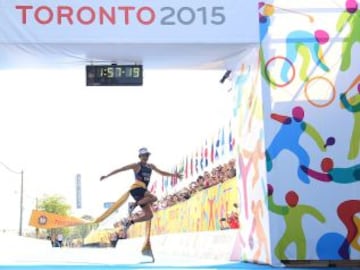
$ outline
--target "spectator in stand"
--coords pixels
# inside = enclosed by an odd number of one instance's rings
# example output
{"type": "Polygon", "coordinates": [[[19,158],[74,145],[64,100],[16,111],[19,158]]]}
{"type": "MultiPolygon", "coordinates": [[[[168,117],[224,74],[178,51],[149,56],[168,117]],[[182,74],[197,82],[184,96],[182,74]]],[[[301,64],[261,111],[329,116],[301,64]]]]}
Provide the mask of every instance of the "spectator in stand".
{"type": "Polygon", "coordinates": [[[113,224],[113,225],[115,229],[117,229],[121,227],[121,225],[120,221],[118,221],[113,224]]]}
{"type": "Polygon", "coordinates": [[[227,218],[227,222],[228,224],[230,229],[235,229],[239,228],[239,222],[238,215],[237,213],[234,213],[230,214],[227,218]]]}
{"type": "Polygon", "coordinates": [[[221,176],[225,179],[227,180],[227,172],[229,168],[229,164],[227,163],[226,163],[222,166],[221,171],[221,176]]]}
{"type": "Polygon", "coordinates": [[[127,239],[127,234],[125,230],[123,229],[121,229],[117,231],[118,239],[127,239]]]}
{"type": "Polygon", "coordinates": [[[214,167],[211,171],[211,176],[216,176],[217,174],[217,166],[215,169],[214,167]]]}
{"type": "Polygon", "coordinates": [[[53,232],[50,237],[50,239],[52,247],[57,247],[57,243],[56,236],[53,232]]]}
{"type": "Polygon", "coordinates": [[[226,221],[228,220],[225,218],[221,218],[220,221],[220,230],[225,230],[229,229],[228,223],[226,221]]]}
{"type": "Polygon", "coordinates": [[[160,209],[166,209],[168,206],[168,196],[165,196],[160,202],[160,209]]]}
{"type": "Polygon", "coordinates": [[[166,207],[170,207],[174,205],[175,205],[176,202],[175,201],[174,195],[168,195],[167,200],[166,207]]]}
{"type": "Polygon", "coordinates": [[[235,160],[236,159],[231,159],[228,164],[229,164],[227,171],[227,178],[230,179],[235,177],[236,175],[235,160]]]}
{"type": "Polygon", "coordinates": [[[184,194],[185,193],[182,193],[181,191],[176,194],[177,199],[177,203],[184,202],[185,201],[184,194]]]}
{"type": "Polygon", "coordinates": [[[56,238],[57,245],[56,246],[61,248],[63,245],[63,236],[60,232],[58,235],[57,233],[57,240],[56,238]]]}
{"type": "Polygon", "coordinates": [[[197,191],[200,191],[205,188],[204,179],[204,177],[200,175],[197,179],[198,187],[197,191]]]}
{"type": "Polygon", "coordinates": [[[214,186],[218,184],[218,180],[217,177],[213,176],[211,176],[210,179],[209,183],[209,187],[210,187],[214,186]]]}
{"type": "Polygon", "coordinates": [[[155,202],[152,204],[152,210],[155,212],[159,210],[160,208],[160,201],[159,200],[155,202]]]}
{"type": "Polygon", "coordinates": [[[234,209],[227,217],[227,222],[231,230],[232,229],[236,229],[240,227],[239,224],[238,207],[238,206],[235,202],[233,205],[234,209]]]}
{"type": "Polygon", "coordinates": [[[182,197],[183,201],[190,199],[192,193],[190,189],[190,188],[185,187],[181,190],[180,194],[182,197]]]}
{"type": "Polygon", "coordinates": [[[222,166],[220,165],[216,167],[215,172],[215,177],[218,179],[220,179],[221,169],[222,171],[222,166]]]}
{"type": "Polygon", "coordinates": [[[114,232],[110,232],[109,237],[109,239],[111,247],[115,248],[117,244],[118,240],[118,236],[116,231],[112,231],[114,232]]]}
{"type": "MultiPolygon", "coordinates": [[[[111,247],[116,247],[118,240],[125,239],[127,238],[127,234],[123,227],[123,226],[119,220],[118,222],[114,223],[114,231],[110,232],[109,237],[111,247]]],[[[140,213],[133,213],[132,216],[140,215],[140,213]]]]}
{"type": "Polygon", "coordinates": [[[176,192],[174,195],[173,193],[173,198],[174,204],[176,204],[180,202],[180,199],[178,194],[176,192]]]}
{"type": "Polygon", "coordinates": [[[199,189],[199,185],[197,181],[192,181],[194,182],[191,182],[189,186],[190,194],[191,195],[195,194],[198,190],[199,189]]]}
{"type": "Polygon", "coordinates": [[[240,227],[239,225],[238,206],[235,202],[233,205],[234,209],[229,213],[226,214],[226,217],[221,218],[220,221],[221,230],[228,229],[237,229],[240,227]]]}
{"type": "Polygon", "coordinates": [[[205,171],[204,174],[204,183],[203,181],[204,185],[204,188],[209,188],[211,185],[211,176],[209,172],[205,171]]]}

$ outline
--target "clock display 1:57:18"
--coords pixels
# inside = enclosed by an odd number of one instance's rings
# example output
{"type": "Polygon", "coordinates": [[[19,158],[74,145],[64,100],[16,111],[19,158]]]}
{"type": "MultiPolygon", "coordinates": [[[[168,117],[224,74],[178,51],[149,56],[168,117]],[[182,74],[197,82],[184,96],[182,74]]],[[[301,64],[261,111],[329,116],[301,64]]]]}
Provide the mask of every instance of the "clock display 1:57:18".
{"type": "Polygon", "coordinates": [[[125,67],[104,67],[100,69],[100,77],[113,78],[119,78],[124,77],[131,78],[131,77],[135,78],[139,78],[141,75],[141,71],[139,67],[135,67],[127,66],[125,67]]]}

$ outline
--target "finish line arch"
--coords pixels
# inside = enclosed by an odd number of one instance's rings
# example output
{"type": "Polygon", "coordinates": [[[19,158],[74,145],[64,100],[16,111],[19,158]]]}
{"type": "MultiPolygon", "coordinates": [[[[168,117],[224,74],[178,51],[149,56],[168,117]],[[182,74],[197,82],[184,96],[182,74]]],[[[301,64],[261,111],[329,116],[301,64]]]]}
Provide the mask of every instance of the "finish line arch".
{"type": "MultiPolygon", "coordinates": [[[[146,69],[169,69],[174,68],[235,70],[240,62],[245,66],[237,72],[232,89],[238,106],[234,112],[237,123],[236,145],[237,163],[239,170],[240,216],[245,221],[238,232],[237,247],[233,259],[279,264],[281,260],[359,259],[359,246],[356,241],[359,235],[359,224],[351,222],[358,216],[359,194],[358,182],[359,150],[357,141],[358,125],[352,124],[358,112],[358,87],[353,83],[358,76],[356,65],[360,53],[355,47],[348,46],[347,40],[355,40],[359,12],[357,1],[336,0],[331,3],[320,1],[296,1],[288,2],[275,0],[260,2],[244,0],[209,1],[142,1],[140,5],[127,1],[108,1],[104,3],[89,3],[84,0],[73,2],[66,0],[59,1],[1,0],[0,35],[0,68],[7,69],[25,67],[69,67],[95,63],[140,64],[146,69]],[[294,71],[302,71],[290,84],[279,91],[279,86],[267,85],[260,73],[263,64],[275,55],[286,56],[294,65],[294,71]],[[325,108],[314,107],[295,91],[302,90],[308,79],[324,73],[337,91],[336,101],[325,108]],[[322,161],[325,157],[334,161],[334,168],[323,171],[322,161]],[[336,139],[336,145],[329,145],[321,141],[331,137],[336,139]],[[297,47],[304,46],[306,52],[300,54],[304,61],[299,61],[297,47]],[[304,118],[305,131],[295,124],[304,118]],[[261,31],[261,50],[259,51],[259,26],[261,31]],[[340,68],[330,64],[342,62],[340,68]],[[271,259],[267,258],[267,250],[271,251],[271,259]],[[321,28],[316,31],[313,21],[321,28]],[[303,213],[312,217],[302,219],[303,213]],[[320,38],[315,34],[320,32],[324,35],[320,38]],[[328,126],[329,120],[337,124],[328,126]],[[355,31],[342,31],[351,28],[355,31]]],[[[271,68],[277,70],[280,77],[275,81],[287,81],[289,65],[273,64],[271,68]]],[[[214,136],[221,147],[231,140],[221,128],[214,136]]],[[[210,205],[215,201],[215,196],[202,203],[210,205]]],[[[324,101],[326,91],[317,97],[324,101]]]]}
{"type": "Polygon", "coordinates": [[[208,1],[144,1],[140,2],[111,0],[104,2],[98,2],[82,0],[78,1],[31,1],[27,0],[19,1],[11,1],[1,0],[2,14],[0,21],[0,58],[6,60],[1,62],[0,68],[17,68],[23,66],[33,67],[38,66],[46,67],[55,62],[59,65],[63,63],[78,64],[101,62],[109,64],[113,63],[122,64],[140,64],[146,68],[200,68],[204,69],[213,68],[228,69],[234,65],[234,61],[244,49],[256,46],[259,42],[257,14],[257,3],[246,1],[227,0],[220,3],[214,0],[208,1]]]}

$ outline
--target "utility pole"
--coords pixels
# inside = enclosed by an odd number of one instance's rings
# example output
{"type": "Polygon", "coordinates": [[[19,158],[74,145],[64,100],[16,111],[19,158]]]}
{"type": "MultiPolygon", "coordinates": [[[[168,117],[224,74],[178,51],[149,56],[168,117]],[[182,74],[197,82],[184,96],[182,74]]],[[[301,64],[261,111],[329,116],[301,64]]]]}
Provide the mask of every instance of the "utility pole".
{"type": "MultiPolygon", "coordinates": [[[[39,238],[39,229],[37,226],[35,229],[36,238],[39,238]]],[[[36,210],[38,210],[39,206],[39,201],[37,196],[36,198],[36,210]]]]}

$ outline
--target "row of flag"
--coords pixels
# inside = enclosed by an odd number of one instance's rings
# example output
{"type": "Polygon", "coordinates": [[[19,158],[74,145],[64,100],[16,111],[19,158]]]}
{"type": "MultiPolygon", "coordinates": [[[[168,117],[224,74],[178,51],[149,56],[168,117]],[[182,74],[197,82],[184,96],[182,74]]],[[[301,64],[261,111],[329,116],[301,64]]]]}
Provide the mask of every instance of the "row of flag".
{"type": "Polygon", "coordinates": [[[161,193],[167,193],[179,183],[184,180],[191,179],[200,175],[205,171],[205,169],[211,170],[216,164],[221,162],[227,158],[233,153],[235,145],[235,140],[232,122],[230,121],[227,128],[223,127],[219,129],[217,136],[215,136],[210,140],[205,140],[205,143],[196,151],[189,155],[187,155],[176,165],[172,168],[171,172],[179,172],[183,175],[183,179],[179,179],[176,177],[164,177],[155,181],[150,185],[149,190],[155,193],[160,192],[160,186],[158,182],[161,182],[161,193]]]}

